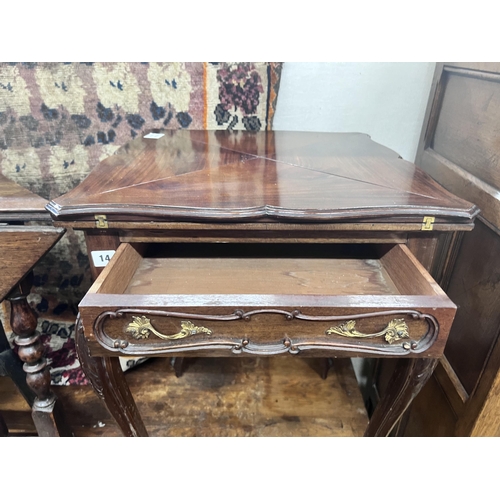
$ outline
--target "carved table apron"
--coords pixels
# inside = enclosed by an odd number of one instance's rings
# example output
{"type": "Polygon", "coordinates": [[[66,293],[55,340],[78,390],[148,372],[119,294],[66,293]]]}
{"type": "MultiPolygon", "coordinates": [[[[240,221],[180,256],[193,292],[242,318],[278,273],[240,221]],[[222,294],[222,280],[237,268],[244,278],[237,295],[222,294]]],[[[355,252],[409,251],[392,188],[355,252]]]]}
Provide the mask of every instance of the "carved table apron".
{"type": "Polygon", "coordinates": [[[391,357],[399,359],[388,393],[375,410],[365,434],[369,436],[387,435],[430,375],[443,351],[456,309],[432,277],[445,273],[458,232],[472,229],[477,207],[448,193],[416,167],[363,135],[289,132],[236,133],[197,131],[158,131],[132,141],[96,167],[81,185],[47,205],[57,225],[84,230],[95,282],[81,303],[77,329],[78,353],[85,372],[126,436],[148,435],[118,364],[118,356],[238,356],[391,357]]]}

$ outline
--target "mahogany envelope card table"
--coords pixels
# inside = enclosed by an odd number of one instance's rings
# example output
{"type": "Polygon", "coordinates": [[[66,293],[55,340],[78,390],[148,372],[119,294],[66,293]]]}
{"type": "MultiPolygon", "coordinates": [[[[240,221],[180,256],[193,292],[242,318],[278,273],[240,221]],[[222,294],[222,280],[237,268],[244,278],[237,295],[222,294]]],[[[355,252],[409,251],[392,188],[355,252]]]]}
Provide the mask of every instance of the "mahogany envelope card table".
{"type": "MultiPolygon", "coordinates": [[[[0,322],[0,375],[5,375],[11,378],[32,408],[33,421],[39,436],[59,436],[67,433],[56,404],[56,399],[50,387],[50,372],[44,357],[42,343],[36,330],[37,319],[26,298],[30,292],[33,280],[32,269],[64,234],[64,228],[53,228],[50,217],[45,209],[46,201],[0,174],[0,302],[6,299],[11,303],[10,325],[15,335],[14,343],[18,345],[18,355],[12,350],[0,322]]],[[[0,416],[0,435],[9,433],[0,416]]]]}
{"type": "Polygon", "coordinates": [[[84,371],[126,436],[148,435],[118,362],[119,356],[221,357],[266,356],[398,358],[397,365],[387,390],[369,421],[365,436],[387,436],[432,373],[442,353],[457,309],[437,284],[449,266],[458,232],[472,230],[477,207],[449,193],[415,165],[401,159],[395,152],[372,141],[367,135],[301,132],[156,131],[136,138],[99,164],[78,187],[47,204],[55,225],[84,231],[95,282],[80,304],[77,331],[77,348],[84,371]]]}

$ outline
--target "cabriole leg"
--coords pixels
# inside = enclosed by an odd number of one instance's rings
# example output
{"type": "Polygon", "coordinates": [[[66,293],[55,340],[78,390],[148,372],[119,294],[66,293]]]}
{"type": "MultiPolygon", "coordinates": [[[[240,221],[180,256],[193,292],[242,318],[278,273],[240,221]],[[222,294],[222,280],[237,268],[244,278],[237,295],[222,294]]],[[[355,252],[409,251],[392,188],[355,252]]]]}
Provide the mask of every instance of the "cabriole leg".
{"type": "Polygon", "coordinates": [[[132,395],[129,388],[117,357],[91,357],[81,322],[78,317],[76,325],[76,341],[77,353],[83,370],[97,394],[104,402],[109,411],[118,424],[124,436],[131,437],[148,437],[147,432],[132,395]]]}
{"type": "Polygon", "coordinates": [[[438,359],[420,358],[404,358],[398,360],[398,363],[389,383],[386,394],[378,403],[372,416],[365,432],[365,437],[373,437],[388,436],[412,401],[429,379],[438,363],[438,359]]]}

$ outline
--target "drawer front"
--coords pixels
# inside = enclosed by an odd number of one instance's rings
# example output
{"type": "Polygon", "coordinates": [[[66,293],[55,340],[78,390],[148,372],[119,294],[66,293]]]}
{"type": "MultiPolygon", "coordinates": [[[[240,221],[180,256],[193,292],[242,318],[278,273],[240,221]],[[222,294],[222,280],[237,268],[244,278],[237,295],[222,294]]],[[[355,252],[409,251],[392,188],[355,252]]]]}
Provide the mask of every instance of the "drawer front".
{"type": "Polygon", "coordinates": [[[440,332],[448,330],[454,315],[454,309],[438,309],[431,307],[390,309],[383,307],[364,307],[361,313],[359,307],[343,307],[331,308],[259,308],[249,307],[210,311],[206,307],[180,308],[139,308],[127,307],[104,311],[100,308],[85,308],[82,312],[82,322],[87,336],[97,351],[103,354],[96,343],[108,353],[124,355],[187,355],[228,356],[245,354],[260,355],[299,354],[309,356],[419,356],[425,353],[433,355],[442,350],[440,332]]]}
{"type": "Polygon", "coordinates": [[[149,356],[156,355],[209,356],[258,355],[352,356],[423,356],[440,357],[456,311],[455,306],[405,247],[401,245],[386,251],[379,260],[331,259],[314,260],[302,259],[172,259],[151,257],[142,249],[123,243],[80,305],[80,312],[84,330],[92,355],[118,355],[149,356]]]}

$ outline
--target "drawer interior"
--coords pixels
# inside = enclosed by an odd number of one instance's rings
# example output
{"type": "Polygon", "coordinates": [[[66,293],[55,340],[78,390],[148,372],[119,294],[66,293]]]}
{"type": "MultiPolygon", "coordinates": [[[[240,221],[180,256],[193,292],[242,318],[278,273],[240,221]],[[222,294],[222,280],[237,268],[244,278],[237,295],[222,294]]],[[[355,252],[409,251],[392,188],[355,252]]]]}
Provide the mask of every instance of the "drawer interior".
{"type": "Polygon", "coordinates": [[[274,355],[287,353],[292,344],[307,356],[321,356],[333,352],[337,355],[415,355],[426,350],[432,356],[441,354],[456,308],[405,245],[283,244],[220,244],[122,243],[80,304],[82,323],[93,353],[107,354],[156,355],[175,352],[183,355],[228,356],[238,353],[274,355]],[[402,322],[401,334],[411,332],[411,343],[392,342],[385,337],[402,322]]]}
{"type": "Polygon", "coordinates": [[[404,245],[334,244],[303,245],[299,244],[174,244],[167,243],[136,244],[122,243],[115,255],[91,289],[90,293],[115,293],[133,295],[206,295],[214,294],[255,295],[317,295],[325,296],[385,295],[445,295],[432,278],[404,245]]]}

